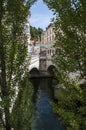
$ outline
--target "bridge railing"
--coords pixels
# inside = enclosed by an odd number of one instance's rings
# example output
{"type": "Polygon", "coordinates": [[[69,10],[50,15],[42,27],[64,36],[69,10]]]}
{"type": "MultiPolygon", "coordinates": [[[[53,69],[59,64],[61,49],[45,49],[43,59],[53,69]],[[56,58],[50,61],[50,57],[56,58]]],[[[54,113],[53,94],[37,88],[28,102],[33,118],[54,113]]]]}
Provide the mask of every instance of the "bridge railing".
{"type": "Polygon", "coordinates": [[[37,68],[38,69],[42,72],[48,71],[47,70],[48,66],[51,65],[52,65],[52,55],[48,54],[46,50],[41,50],[39,54],[40,55],[35,55],[31,57],[31,63],[29,67],[29,71],[30,70],[33,68],[37,68]]]}

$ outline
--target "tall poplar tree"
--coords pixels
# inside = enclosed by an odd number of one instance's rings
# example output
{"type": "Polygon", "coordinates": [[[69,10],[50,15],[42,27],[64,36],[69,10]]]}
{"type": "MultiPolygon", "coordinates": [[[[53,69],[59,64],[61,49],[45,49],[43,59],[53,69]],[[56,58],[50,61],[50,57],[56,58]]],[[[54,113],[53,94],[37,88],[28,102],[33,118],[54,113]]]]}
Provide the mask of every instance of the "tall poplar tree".
{"type": "MultiPolygon", "coordinates": [[[[31,122],[27,120],[29,119],[30,121],[31,115],[30,113],[27,117],[27,114],[32,109],[31,106],[31,94],[32,90],[30,86],[31,86],[28,80],[28,64],[29,64],[27,52],[27,46],[28,46],[25,33],[24,26],[27,21],[28,13],[29,13],[29,9],[31,6],[36,0],[14,0],[16,1],[10,0],[0,0],[0,122],[1,126],[5,128],[7,130],[11,130],[11,128],[15,128],[13,129],[18,130],[27,129],[26,123],[24,122],[24,118],[26,122],[28,121],[27,125],[28,124],[31,122]],[[20,123],[21,122],[20,126],[18,123],[20,123]]],[[[28,130],[29,130],[30,127],[28,127],[28,130]]]]}
{"type": "Polygon", "coordinates": [[[86,89],[86,82],[85,82],[81,85],[79,85],[79,81],[82,79],[85,80],[86,76],[86,24],[86,19],[85,15],[86,9],[86,1],[84,0],[44,0],[44,2],[46,2],[49,8],[53,10],[56,16],[55,23],[55,36],[56,34],[55,43],[56,53],[54,56],[54,61],[56,65],[58,71],[56,73],[57,77],[59,80],[65,87],[61,88],[61,90],[59,90],[57,94],[58,100],[58,105],[55,105],[54,107],[56,112],[60,114],[61,118],[61,119],[65,125],[66,125],[68,130],[85,130],[86,128],[86,101],[86,95],[85,97],[86,89]],[[77,75],[75,79],[74,77],[75,73],[79,74],[77,75]],[[70,76],[71,74],[72,76],[72,77],[70,76]]]}

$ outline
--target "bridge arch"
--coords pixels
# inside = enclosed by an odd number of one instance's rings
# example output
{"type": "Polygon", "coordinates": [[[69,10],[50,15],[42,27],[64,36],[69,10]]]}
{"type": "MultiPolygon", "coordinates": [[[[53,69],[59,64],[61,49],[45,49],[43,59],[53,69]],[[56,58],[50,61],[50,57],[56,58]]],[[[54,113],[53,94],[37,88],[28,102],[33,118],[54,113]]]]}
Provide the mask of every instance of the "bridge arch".
{"type": "Polygon", "coordinates": [[[47,72],[52,75],[54,76],[54,72],[56,69],[55,65],[49,65],[47,69],[47,72]]]}
{"type": "Polygon", "coordinates": [[[37,70],[39,69],[35,67],[33,68],[28,72],[32,75],[35,75],[40,74],[39,70],[37,70]]]}
{"type": "Polygon", "coordinates": [[[39,78],[36,78],[36,76],[40,74],[39,70],[38,69],[34,67],[34,68],[31,69],[29,73],[31,75],[30,82],[32,83],[34,91],[32,97],[32,101],[35,103],[36,102],[37,94],[39,88],[40,80],[39,78]],[[34,77],[34,76],[35,76],[35,77],[34,77]]]}

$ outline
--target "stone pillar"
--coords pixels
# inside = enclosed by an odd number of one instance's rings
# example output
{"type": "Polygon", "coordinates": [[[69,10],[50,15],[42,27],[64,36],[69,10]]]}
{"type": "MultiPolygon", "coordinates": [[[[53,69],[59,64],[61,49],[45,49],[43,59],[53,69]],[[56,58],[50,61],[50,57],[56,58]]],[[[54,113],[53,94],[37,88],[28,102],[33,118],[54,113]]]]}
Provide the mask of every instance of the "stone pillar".
{"type": "Polygon", "coordinates": [[[46,59],[40,59],[39,66],[39,70],[42,71],[46,71],[46,59]]]}
{"type": "Polygon", "coordinates": [[[47,67],[47,59],[46,52],[41,52],[39,58],[39,69],[41,72],[45,72],[47,67]]]}

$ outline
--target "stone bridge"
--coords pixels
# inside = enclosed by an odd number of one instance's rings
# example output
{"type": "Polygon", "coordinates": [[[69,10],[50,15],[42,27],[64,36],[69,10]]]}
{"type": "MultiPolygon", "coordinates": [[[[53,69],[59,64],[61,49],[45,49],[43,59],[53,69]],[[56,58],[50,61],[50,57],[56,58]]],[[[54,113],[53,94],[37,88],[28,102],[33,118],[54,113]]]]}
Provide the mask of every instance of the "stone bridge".
{"type": "Polygon", "coordinates": [[[47,90],[50,94],[50,96],[54,99],[55,99],[54,96],[54,89],[52,85],[54,80],[56,80],[56,78],[55,78],[53,70],[56,69],[54,64],[53,63],[52,59],[52,55],[46,53],[46,51],[42,51],[38,54],[40,55],[33,56],[31,60],[31,63],[29,67],[29,74],[30,74],[29,76],[30,80],[32,83],[34,88],[33,99],[34,103],[36,101],[37,93],[40,87],[40,89],[42,89],[47,90]],[[42,83],[43,85],[40,84],[42,83]]]}
{"type": "MultiPolygon", "coordinates": [[[[54,102],[58,103],[58,99],[55,98],[55,93],[53,85],[53,83],[54,77],[53,79],[54,74],[53,73],[53,69],[55,69],[55,65],[53,64],[51,55],[48,55],[45,51],[41,51],[41,52],[37,58],[36,56],[32,63],[32,66],[30,66],[30,77],[31,75],[30,79],[33,85],[34,92],[33,93],[32,100],[34,103],[38,103],[36,105],[36,119],[34,123],[36,125],[33,125],[33,129],[36,130],[43,128],[44,129],[50,129],[50,128],[54,130],[54,129],[57,130],[55,129],[61,128],[61,130],[65,130],[66,129],[62,129],[56,119],[56,116],[54,112],[53,114],[53,110],[49,107],[51,107],[50,102],[51,101],[53,100],[54,102]],[[47,128],[46,125],[49,125],[47,128]],[[53,124],[54,121],[54,126],[53,124]],[[46,96],[47,94],[47,98],[46,96]],[[55,121],[54,119],[55,117],[55,121]],[[55,122],[56,120],[56,124],[55,122]],[[56,125],[57,123],[57,127],[56,125]]],[[[55,81],[54,84],[55,86],[55,81]]]]}
{"type": "Polygon", "coordinates": [[[34,78],[33,77],[35,78],[38,77],[40,78],[43,77],[51,77],[53,73],[53,69],[55,69],[55,65],[53,63],[52,59],[52,55],[46,53],[46,51],[41,51],[39,54],[39,55],[34,56],[36,55],[32,56],[31,61],[31,63],[29,67],[30,75],[30,77],[34,78]]]}

